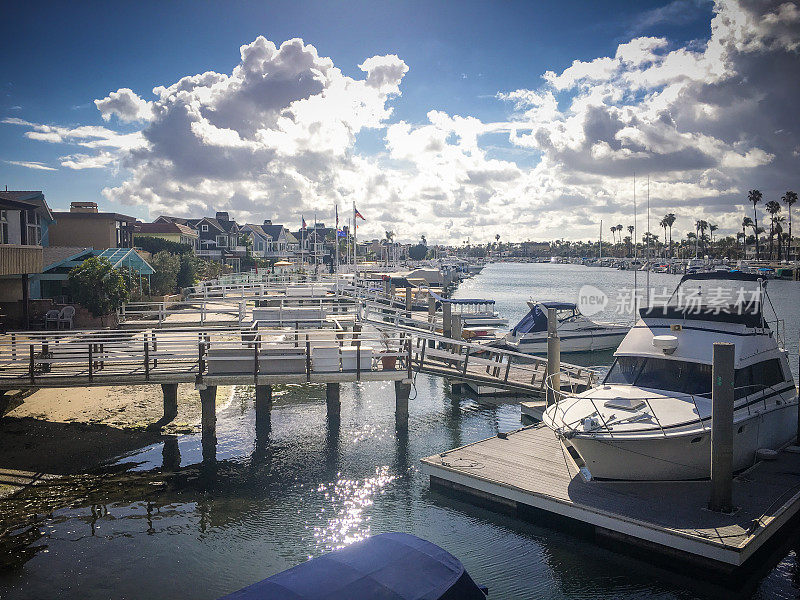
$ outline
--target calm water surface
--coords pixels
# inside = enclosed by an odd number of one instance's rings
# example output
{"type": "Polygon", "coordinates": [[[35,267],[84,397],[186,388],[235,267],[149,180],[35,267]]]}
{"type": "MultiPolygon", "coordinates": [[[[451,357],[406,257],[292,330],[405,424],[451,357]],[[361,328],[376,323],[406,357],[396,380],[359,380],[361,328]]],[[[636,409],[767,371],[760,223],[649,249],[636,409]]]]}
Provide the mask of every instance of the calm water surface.
{"type": "MultiPolygon", "coordinates": [[[[218,413],[218,467],[151,503],[133,493],[122,493],[110,483],[98,493],[106,502],[92,506],[80,501],[57,511],[36,526],[40,550],[16,572],[0,574],[0,598],[215,598],[334,548],[382,531],[408,531],[435,542],[459,557],[476,580],[490,587],[490,598],[733,598],[733,591],[704,584],[597,547],[570,534],[515,520],[432,492],[419,468],[419,458],[520,426],[520,410],[512,403],[481,404],[470,398],[451,395],[444,381],[420,375],[412,392],[408,435],[395,434],[393,385],[373,383],[342,385],[342,415],[339,427],[327,423],[323,386],[287,386],[276,390],[271,431],[256,438],[251,387],[240,386],[218,413]]],[[[575,265],[492,265],[460,288],[459,295],[492,297],[512,324],[526,312],[525,299],[573,299],[582,284],[588,282],[610,293],[632,283],[632,273],[575,265]]],[[[800,566],[793,550],[766,574],[736,589],[739,597],[795,598],[800,590],[800,566]]],[[[785,319],[796,369],[800,283],[772,282],[772,296],[785,319]]],[[[121,459],[146,479],[162,465],[162,443],[121,459]]],[[[183,436],[178,441],[181,467],[200,461],[200,436],[183,436]]],[[[654,281],[673,286],[676,276],[653,276],[654,281]]],[[[607,364],[609,356],[589,359],[607,364]]]]}

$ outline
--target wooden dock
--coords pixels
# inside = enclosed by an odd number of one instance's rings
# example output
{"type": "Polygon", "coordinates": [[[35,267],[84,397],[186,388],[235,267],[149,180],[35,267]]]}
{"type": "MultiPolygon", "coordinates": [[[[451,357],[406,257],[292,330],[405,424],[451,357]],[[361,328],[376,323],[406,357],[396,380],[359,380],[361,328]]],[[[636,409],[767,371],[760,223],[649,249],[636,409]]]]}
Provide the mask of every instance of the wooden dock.
{"type": "Polygon", "coordinates": [[[725,573],[741,567],[800,511],[800,454],[783,450],[775,461],[763,461],[734,478],[733,500],[737,510],[731,515],[707,510],[710,487],[709,481],[663,482],[585,482],[570,454],[547,427],[539,424],[422,459],[423,470],[430,476],[431,487],[455,492],[524,517],[533,516],[543,522],[581,524],[596,540],[639,547],[638,556],[660,556],[725,573]]]}

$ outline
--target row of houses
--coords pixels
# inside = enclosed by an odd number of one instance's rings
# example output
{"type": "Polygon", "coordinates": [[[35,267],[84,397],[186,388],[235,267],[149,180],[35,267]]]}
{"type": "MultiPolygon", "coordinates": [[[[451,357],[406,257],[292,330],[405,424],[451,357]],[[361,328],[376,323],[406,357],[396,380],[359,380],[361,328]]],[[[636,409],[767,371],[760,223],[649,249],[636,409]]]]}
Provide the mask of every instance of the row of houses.
{"type": "Polygon", "coordinates": [[[72,202],[69,211],[52,211],[41,191],[0,191],[0,317],[14,311],[13,304],[18,302],[27,307],[30,301],[65,296],[68,271],[90,256],[102,255],[112,260],[112,264],[132,268],[144,276],[152,274],[153,270],[146,260],[147,254],[138,252],[136,248],[143,245],[143,238],[157,238],[186,245],[199,257],[240,267],[244,258],[299,262],[329,263],[334,251],[335,230],[320,223],[292,232],[285,226],[266,220],[260,224],[249,223],[241,224],[230,218],[228,212],[216,212],[213,217],[185,218],[163,215],[149,223],[141,222],[131,215],[100,211],[96,202],[72,202]]]}

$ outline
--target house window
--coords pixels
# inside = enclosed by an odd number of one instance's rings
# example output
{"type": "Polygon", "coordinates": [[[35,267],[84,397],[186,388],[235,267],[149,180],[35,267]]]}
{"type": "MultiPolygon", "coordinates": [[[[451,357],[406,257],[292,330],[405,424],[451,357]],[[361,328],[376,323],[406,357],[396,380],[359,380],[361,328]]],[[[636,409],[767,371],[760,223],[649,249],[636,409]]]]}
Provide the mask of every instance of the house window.
{"type": "Polygon", "coordinates": [[[27,234],[27,245],[41,245],[41,216],[37,213],[32,211],[28,213],[27,234]]]}
{"type": "Polygon", "coordinates": [[[9,244],[9,235],[8,212],[5,210],[0,210],[0,244],[9,244]]]}
{"type": "Polygon", "coordinates": [[[217,236],[216,237],[216,242],[217,246],[223,248],[227,247],[227,243],[228,237],[224,235],[219,235],[217,236]]]}
{"type": "Polygon", "coordinates": [[[208,224],[202,224],[201,227],[201,231],[206,232],[208,232],[208,224]]]}

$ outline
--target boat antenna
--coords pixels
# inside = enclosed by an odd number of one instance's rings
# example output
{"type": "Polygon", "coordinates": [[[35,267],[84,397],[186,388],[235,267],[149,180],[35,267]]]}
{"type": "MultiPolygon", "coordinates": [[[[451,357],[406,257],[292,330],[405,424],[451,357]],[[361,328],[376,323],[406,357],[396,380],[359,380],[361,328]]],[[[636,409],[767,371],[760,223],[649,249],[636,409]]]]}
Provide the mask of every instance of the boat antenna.
{"type": "Polygon", "coordinates": [[[650,205],[649,198],[650,184],[649,175],[648,173],[647,182],[647,242],[646,246],[647,250],[647,269],[646,273],[647,303],[647,307],[650,307],[650,270],[652,266],[650,263],[651,259],[650,242],[651,244],[650,221],[650,205]]]}
{"type": "Polygon", "coordinates": [[[638,281],[636,264],[635,263],[637,242],[636,244],[637,234],[636,228],[637,222],[636,197],[636,181],[635,170],[633,176],[633,205],[634,221],[633,228],[634,226],[633,237],[633,251],[634,255],[632,263],[634,275],[634,321],[636,320],[636,316],[638,313],[638,281]]]}

